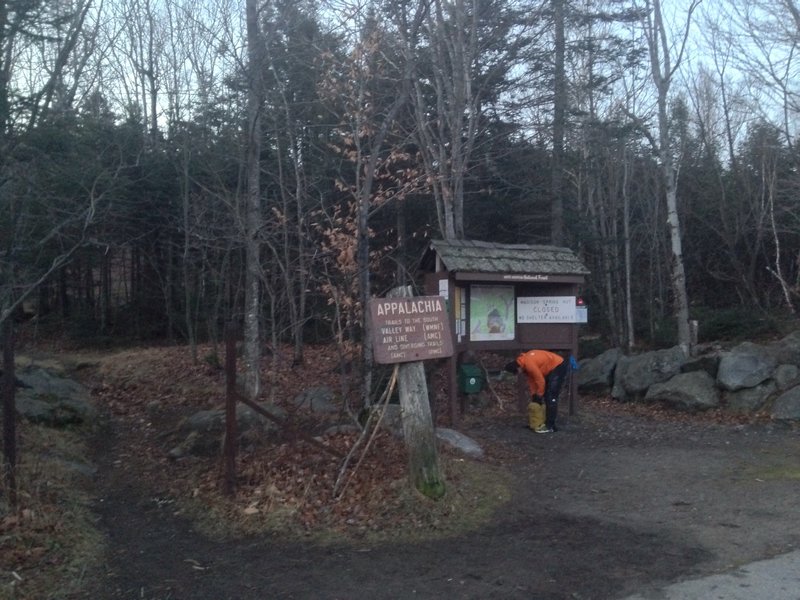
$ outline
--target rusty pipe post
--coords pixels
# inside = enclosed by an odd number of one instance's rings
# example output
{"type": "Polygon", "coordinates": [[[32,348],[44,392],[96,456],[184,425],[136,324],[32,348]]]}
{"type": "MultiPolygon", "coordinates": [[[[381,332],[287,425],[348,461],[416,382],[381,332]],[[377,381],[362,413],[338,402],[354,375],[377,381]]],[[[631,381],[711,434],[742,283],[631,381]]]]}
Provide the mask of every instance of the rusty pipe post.
{"type": "Polygon", "coordinates": [[[235,495],[236,479],[236,469],[235,465],[238,433],[237,429],[236,406],[237,401],[236,382],[236,328],[234,324],[229,322],[225,328],[225,349],[226,399],[225,422],[225,433],[223,453],[224,475],[224,494],[231,496],[235,495]]]}

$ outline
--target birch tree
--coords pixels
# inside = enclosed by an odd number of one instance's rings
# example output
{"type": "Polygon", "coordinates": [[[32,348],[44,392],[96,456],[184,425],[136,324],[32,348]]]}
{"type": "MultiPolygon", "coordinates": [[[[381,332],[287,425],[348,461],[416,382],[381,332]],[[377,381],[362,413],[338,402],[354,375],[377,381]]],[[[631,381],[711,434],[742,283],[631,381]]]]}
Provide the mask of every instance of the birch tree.
{"type": "Polygon", "coordinates": [[[678,208],[677,185],[678,169],[673,152],[669,113],[670,88],[683,61],[694,12],[701,0],[692,0],[687,10],[685,20],[677,40],[672,37],[662,11],[661,0],[645,0],[644,6],[646,11],[642,24],[649,55],[651,74],[657,97],[657,136],[653,140],[654,150],[658,153],[666,199],[667,219],[671,248],[671,280],[673,296],[673,311],[677,326],[678,344],[688,357],[691,350],[691,336],[689,320],[689,306],[682,246],[682,236],[678,208]]]}

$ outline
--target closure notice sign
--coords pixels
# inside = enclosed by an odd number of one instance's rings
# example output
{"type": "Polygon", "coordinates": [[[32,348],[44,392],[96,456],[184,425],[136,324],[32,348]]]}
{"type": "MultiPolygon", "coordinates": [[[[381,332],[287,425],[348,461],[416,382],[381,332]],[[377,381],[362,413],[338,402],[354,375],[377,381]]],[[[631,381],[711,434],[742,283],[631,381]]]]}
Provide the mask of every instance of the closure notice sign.
{"type": "Polygon", "coordinates": [[[400,363],[448,357],[453,354],[452,335],[444,298],[440,296],[424,296],[420,297],[396,297],[371,300],[369,305],[373,326],[373,345],[375,361],[380,364],[400,363]]]}
{"type": "Polygon", "coordinates": [[[546,297],[517,297],[517,323],[577,323],[576,308],[576,298],[572,296],[550,296],[546,297]]]}

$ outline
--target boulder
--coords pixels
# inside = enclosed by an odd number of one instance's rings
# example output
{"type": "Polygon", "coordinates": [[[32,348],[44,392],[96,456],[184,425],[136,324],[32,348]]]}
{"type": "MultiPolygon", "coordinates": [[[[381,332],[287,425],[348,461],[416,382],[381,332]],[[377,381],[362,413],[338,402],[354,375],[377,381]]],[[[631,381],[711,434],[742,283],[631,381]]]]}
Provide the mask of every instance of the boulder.
{"type": "Polygon", "coordinates": [[[717,385],[724,390],[733,391],[745,388],[755,387],[771,377],[777,365],[773,353],[766,348],[749,342],[746,342],[737,346],[722,356],[717,375],[717,385]]]}
{"type": "Polygon", "coordinates": [[[662,402],[674,407],[692,411],[709,409],[717,407],[720,402],[720,396],[714,382],[714,378],[703,370],[678,374],[664,382],[654,383],[648,389],[644,400],[662,402]]]}
{"type": "Polygon", "coordinates": [[[644,396],[650,386],[667,381],[679,373],[682,366],[687,358],[679,346],[672,348],[645,353],[633,356],[620,356],[614,375],[614,383],[611,396],[619,400],[626,400],[640,398],[644,396]]]}
{"type": "Polygon", "coordinates": [[[340,434],[348,434],[359,433],[361,432],[361,428],[354,424],[348,423],[343,423],[330,426],[324,431],[323,436],[335,435],[340,434]]]}
{"type": "MultiPolygon", "coordinates": [[[[223,433],[225,429],[225,409],[218,409],[198,411],[185,419],[179,424],[179,431],[184,432],[196,431],[200,433],[212,432],[217,433],[223,433]]],[[[277,423],[263,416],[244,404],[238,403],[236,409],[238,431],[245,431],[254,427],[266,430],[277,429],[277,423]]],[[[281,408],[269,403],[261,403],[260,407],[277,418],[284,419],[287,415],[281,408]]]]}
{"type": "MultiPolygon", "coordinates": [[[[28,387],[24,382],[17,377],[15,375],[14,382],[15,387],[19,387],[23,388],[28,387]]],[[[0,370],[0,382],[2,382],[4,374],[4,373],[1,367],[0,370]]]]}
{"type": "Polygon", "coordinates": [[[681,372],[686,373],[696,371],[703,371],[715,378],[717,374],[721,357],[719,352],[711,352],[713,353],[704,354],[690,358],[681,366],[681,372]]]}
{"type": "MultiPolygon", "coordinates": [[[[198,411],[185,419],[178,425],[177,433],[182,439],[168,454],[173,458],[179,458],[188,454],[195,455],[212,455],[220,452],[225,430],[225,409],[220,409],[198,411]]],[[[239,403],[236,410],[237,418],[237,431],[240,443],[245,444],[254,442],[260,435],[278,428],[278,424],[271,420],[261,415],[246,405],[239,403]]],[[[265,403],[258,406],[280,419],[286,418],[286,413],[282,409],[272,404],[265,403]]]]}
{"type": "MultiPolygon", "coordinates": [[[[35,369],[40,369],[60,378],[65,378],[69,376],[69,371],[64,362],[58,359],[40,356],[35,357],[22,354],[15,355],[15,363],[18,374],[21,371],[29,371],[35,369]]],[[[82,364],[72,364],[72,370],[82,368],[82,364]]]]}
{"type": "Polygon", "coordinates": [[[800,383],[800,368],[792,364],[781,364],[776,368],[772,375],[778,390],[786,390],[800,383]]]}
{"type": "Polygon", "coordinates": [[[483,458],[484,452],[480,445],[471,438],[455,430],[447,428],[436,428],[435,433],[437,440],[462,453],[469,457],[478,459],[483,458]]]}
{"type": "Polygon", "coordinates": [[[339,408],[334,402],[334,393],[328,386],[320,386],[306,389],[295,397],[293,401],[293,405],[300,409],[306,409],[316,413],[330,414],[339,412],[339,408]]]}
{"type": "Polygon", "coordinates": [[[34,366],[22,370],[17,376],[22,385],[16,392],[16,406],[18,414],[29,421],[58,427],[73,424],[78,424],[93,421],[98,413],[91,401],[88,390],[79,383],[38,367],[34,366]]]}
{"type": "Polygon", "coordinates": [[[724,392],[725,408],[730,411],[737,413],[752,413],[762,408],[770,397],[774,394],[777,389],[776,383],[772,380],[768,380],[752,388],[746,388],[735,391],[730,391],[724,392]]]}
{"type": "Polygon", "coordinates": [[[774,342],[769,345],[769,351],[777,363],[794,365],[800,367],[800,330],[789,334],[780,340],[774,342]]]}
{"type": "Polygon", "coordinates": [[[607,393],[612,388],[614,373],[619,359],[623,354],[619,348],[612,348],[593,358],[580,360],[580,368],[577,372],[577,383],[579,392],[588,394],[599,393],[597,394],[607,393]]]}
{"type": "Polygon", "coordinates": [[[778,396],[773,404],[771,415],[773,419],[785,421],[800,421],[800,386],[796,386],[778,396]]]}

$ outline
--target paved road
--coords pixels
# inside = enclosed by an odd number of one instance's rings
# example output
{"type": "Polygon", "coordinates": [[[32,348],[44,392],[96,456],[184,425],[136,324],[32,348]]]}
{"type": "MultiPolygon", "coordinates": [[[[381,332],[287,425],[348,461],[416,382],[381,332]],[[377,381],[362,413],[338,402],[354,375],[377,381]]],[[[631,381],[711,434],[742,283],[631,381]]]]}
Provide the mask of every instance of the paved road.
{"type": "Polygon", "coordinates": [[[800,549],[774,558],[751,563],[730,572],[674,584],[667,587],[629,596],[622,600],[800,600],[800,549]]]}

